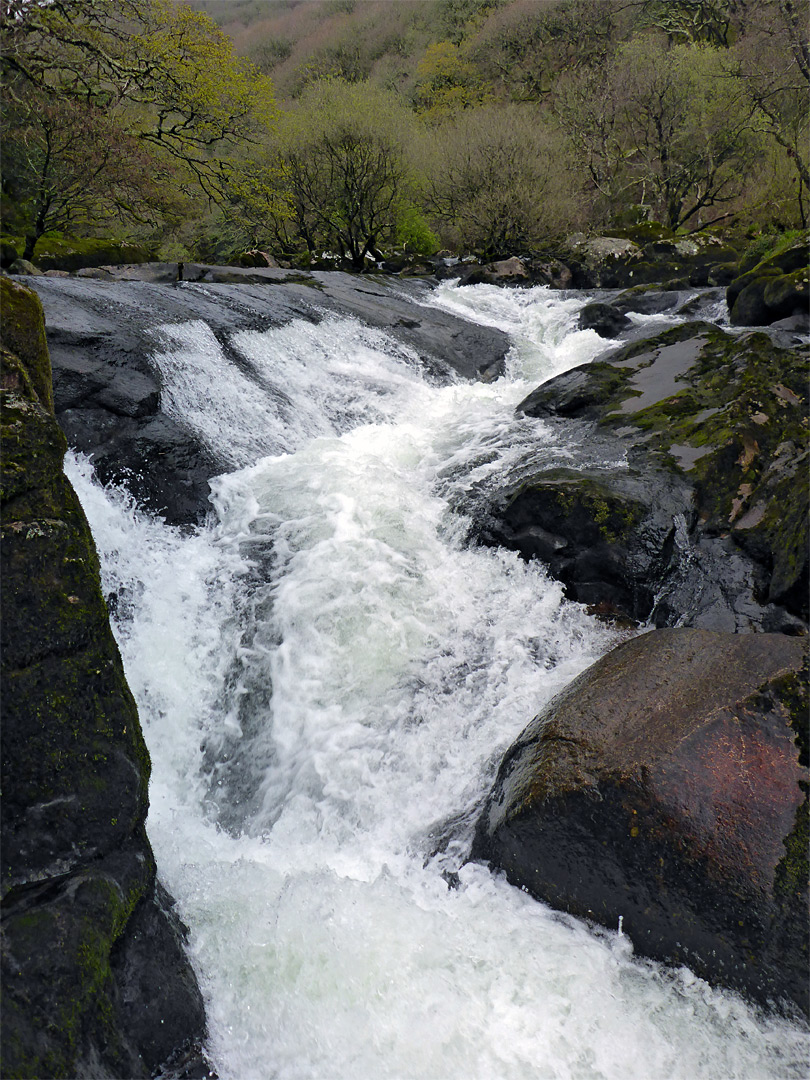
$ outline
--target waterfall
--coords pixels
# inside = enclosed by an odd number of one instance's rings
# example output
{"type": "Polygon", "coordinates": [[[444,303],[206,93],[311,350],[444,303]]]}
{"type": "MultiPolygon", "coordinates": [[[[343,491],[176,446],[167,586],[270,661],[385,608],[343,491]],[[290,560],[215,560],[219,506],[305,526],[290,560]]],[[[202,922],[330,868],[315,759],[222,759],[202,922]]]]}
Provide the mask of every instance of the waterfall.
{"type": "Polygon", "coordinates": [[[683,1080],[805,1076],[807,1035],[785,1020],[761,1015],[733,994],[712,989],[684,969],[669,969],[634,957],[628,938],[551,911],[482,866],[465,863],[475,817],[504,751],[533,716],[572,678],[620,640],[620,633],[569,602],[539,564],[467,543],[478,499],[505,475],[567,459],[566,439],[542,421],[514,415],[514,406],[541,381],[593,357],[605,345],[595,333],[574,328],[583,297],[450,284],[426,300],[513,334],[506,376],[490,384],[438,381],[424,372],[415,353],[380,332],[338,317],[234,334],[225,347],[199,320],[157,327],[154,361],[162,373],[164,410],[185,423],[234,470],[213,481],[211,521],[194,531],[172,528],[140,511],[122,490],[100,488],[86,459],[70,454],[66,465],[92,525],[129,682],[137,699],[154,765],[148,830],[162,877],[190,930],[189,947],[208,1004],[211,1058],[222,1080],[407,1080],[581,1078],[683,1080]]]}

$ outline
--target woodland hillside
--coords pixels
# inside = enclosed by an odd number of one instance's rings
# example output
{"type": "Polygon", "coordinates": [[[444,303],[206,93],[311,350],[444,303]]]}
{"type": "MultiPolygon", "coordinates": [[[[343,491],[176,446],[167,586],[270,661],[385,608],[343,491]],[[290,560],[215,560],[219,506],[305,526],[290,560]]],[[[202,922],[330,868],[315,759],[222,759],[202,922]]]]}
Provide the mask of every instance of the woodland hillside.
{"type": "Polygon", "coordinates": [[[486,257],[552,249],[573,233],[689,235],[710,230],[738,234],[749,242],[807,226],[810,192],[808,149],[810,65],[806,6],[789,0],[195,0],[190,6],[166,0],[60,0],[48,5],[8,0],[17,20],[5,26],[4,231],[27,258],[68,236],[110,236],[140,244],[150,257],[226,260],[253,249],[296,264],[338,259],[359,269],[397,251],[425,257],[442,248],[486,257]],[[113,47],[114,65],[98,64],[100,40],[113,47]]]}

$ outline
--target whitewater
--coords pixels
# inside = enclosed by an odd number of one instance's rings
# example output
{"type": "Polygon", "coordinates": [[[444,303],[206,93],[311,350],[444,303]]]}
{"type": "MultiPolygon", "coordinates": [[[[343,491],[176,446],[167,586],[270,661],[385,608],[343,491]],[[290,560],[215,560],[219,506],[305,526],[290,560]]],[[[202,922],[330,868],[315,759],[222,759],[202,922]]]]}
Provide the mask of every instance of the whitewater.
{"type": "MultiPolygon", "coordinates": [[[[552,696],[626,635],[571,603],[539,563],[524,564],[514,553],[471,544],[477,511],[505,480],[569,459],[573,437],[513,410],[538,383],[596,356],[606,345],[594,332],[575,329],[582,295],[444,284],[423,301],[508,332],[513,343],[504,376],[488,384],[437,380],[412,350],[354,320],[336,317],[232,334],[238,367],[202,321],[154,327],[154,363],[162,375],[162,409],[187,426],[230,467],[212,482],[210,520],[199,529],[177,528],[139,510],[124,490],[99,486],[87,459],[71,453],[65,465],[92,525],[116,633],[153,762],[148,830],[162,878],[189,929],[189,951],[207,1001],[210,1062],[222,1080],[576,1080],[742,1080],[807,1076],[810,1054],[807,1032],[704,983],[683,967],[671,969],[635,958],[628,938],[551,911],[482,866],[465,862],[476,818],[504,751],[552,696]]],[[[671,325],[671,318],[633,316],[637,323],[671,325]]]]}

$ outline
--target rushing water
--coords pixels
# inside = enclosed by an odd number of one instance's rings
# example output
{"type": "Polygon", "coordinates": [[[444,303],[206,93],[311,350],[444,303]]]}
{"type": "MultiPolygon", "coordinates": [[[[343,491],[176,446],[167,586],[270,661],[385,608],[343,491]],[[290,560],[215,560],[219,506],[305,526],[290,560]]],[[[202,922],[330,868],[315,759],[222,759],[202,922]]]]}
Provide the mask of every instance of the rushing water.
{"type": "Polygon", "coordinates": [[[191,426],[234,470],[212,483],[212,523],[190,534],[142,514],[123,493],[98,487],[88,461],[73,456],[68,463],[101,552],[105,589],[115,596],[116,630],[153,759],[149,831],[161,873],[190,928],[190,949],[208,1004],[212,1059],[222,1080],[422,1080],[534,1078],[707,1079],[805,1076],[808,1061],[807,1036],[783,1020],[763,1018],[731,994],[713,990],[684,969],[670,970],[635,959],[627,938],[552,912],[480,865],[464,865],[475,816],[504,750],[549,698],[619,638],[569,601],[538,564],[524,565],[511,553],[465,546],[474,496],[506,471],[564,459],[567,447],[540,420],[514,418],[514,405],[541,380],[591,358],[604,345],[593,332],[573,329],[581,300],[535,290],[441,287],[431,302],[510,331],[515,342],[507,376],[492,384],[434,385],[410,350],[355,322],[336,318],[233,336],[238,366],[201,322],[158,328],[155,360],[164,377],[164,408],[191,426]]]}

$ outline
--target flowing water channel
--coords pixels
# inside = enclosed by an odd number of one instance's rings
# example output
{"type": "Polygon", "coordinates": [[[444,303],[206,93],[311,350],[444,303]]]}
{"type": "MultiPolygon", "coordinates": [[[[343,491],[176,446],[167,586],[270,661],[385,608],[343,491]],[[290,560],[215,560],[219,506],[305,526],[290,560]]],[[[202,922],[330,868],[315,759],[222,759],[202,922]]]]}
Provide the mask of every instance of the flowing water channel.
{"type": "Polygon", "coordinates": [[[96,485],[89,461],[71,454],[67,465],[95,534],[129,681],[138,702],[154,766],[148,829],[163,879],[190,929],[190,950],[208,1005],[211,1057],[221,1080],[525,1080],[583,1078],[675,1080],[806,1076],[807,1034],[784,1020],[763,1017],[733,995],[711,989],[685,969],[671,970],[636,959],[627,938],[552,912],[481,865],[464,864],[476,815],[503,752],[552,695],[619,640],[618,632],[594,620],[535,564],[466,543],[477,500],[506,475],[566,459],[566,439],[538,420],[514,417],[514,406],[542,380],[594,357],[605,342],[574,327],[584,299],[549,292],[443,285],[429,301],[513,334],[507,374],[491,384],[437,384],[408,349],[352,320],[335,318],[233,335],[238,368],[201,321],[156,328],[154,361],[163,375],[163,407],[199,434],[233,469],[212,482],[212,520],[194,532],[172,528],[138,510],[124,493],[96,485]]]}

